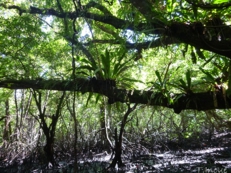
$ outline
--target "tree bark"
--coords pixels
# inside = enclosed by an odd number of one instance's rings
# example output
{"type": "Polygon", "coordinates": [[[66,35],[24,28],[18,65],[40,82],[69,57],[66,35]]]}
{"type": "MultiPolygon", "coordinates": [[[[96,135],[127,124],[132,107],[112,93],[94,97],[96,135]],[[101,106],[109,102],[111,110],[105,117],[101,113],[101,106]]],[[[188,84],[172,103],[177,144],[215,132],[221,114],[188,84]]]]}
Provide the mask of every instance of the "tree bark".
{"type": "Polygon", "coordinates": [[[3,132],[3,140],[9,141],[11,133],[11,129],[10,118],[10,114],[9,109],[10,111],[9,106],[9,100],[8,98],[5,102],[5,126],[3,132]]]}
{"type": "MultiPolygon", "coordinates": [[[[110,164],[109,168],[115,168],[116,164],[118,164],[118,167],[122,167],[123,166],[122,157],[121,159],[122,151],[122,140],[120,140],[120,137],[118,140],[117,128],[115,128],[115,134],[114,132],[115,138],[114,136],[115,140],[115,145],[113,150],[114,154],[115,154],[111,164],[110,164]]],[[[122,128],[122,125],[121,126],[122,128]]]]}
{"type": "Polygon", "coordinates": [[[48,126],[45,120],[45,113],[46,109],[43,109],[42,100],[42,93],[38,91],[34,90],[33,93],[34,98],[39,112],[39,116],[41,127],[43,131],[46,138],[46,144],[44,147],[44,151],[46,155],[47,159],[47,163],[51,163],[54,167],[55,163],[54,154],[54,144],[56,127],[58,120],[61,114],[62,105],[65,95],[65,91],[63,92],[61,97],[59,100],[55,114],[54,113],[51,117],[51,124],[48,126]]]}
{"type": "Polygon", "coordinates": [[[47,163],[51,163],[54,167],[55,162],[54,157],[54,147],[53,149],[54,145],[54,136],[49,136],[49,135],[47,136],[46,134],[46,145],[44,147],[44,151],[46,155],[47,159],[47,163]]]}
{"type": "Polygon", "coordinates": [[[81,78],[76,78],[76,81],[69,81],[47,80],[6,80],[0,82],[0,87],[12,89],[26,89],[30,88],[37,89],[49,90],[70,91],[77,91],[83,93],[89,92],[98,93],[104,95],[108,97],[108,103],[112,104],[116,102],[146,104],[152,106],[161,106],[173,109],[175,113],[179,113],[183,110],[195,110],[202,111],[216,109],[226,109],[231,108],[231,98],[227,94],[220,91],[213,91],[194,93],[189,94],[181,93],[172,94],[172,98],[173,102],[169,103],[168,99],[160,92],[136,90],[117,89],[116,86],[111,84],[111,80],[98,80],[94,79],[94,83],[92,80],[81,78]]]}
{"type": "MultiPolygon", "coordinates": [[[[54,142],[55,133],[54,129],[50,129],[47,125],[45,121],[45,115],[39,115],[39,119],[40,118],[43,132],[46,138],[46,145],[44,147],[44,151],[46,156],[47,162],[47,163],[51,163],[53,165],[55,164],[54,155],[54,148],[53,150],[54,142]]],[[[52,120],[51,124],[52,126],[56,126],[56,122],[52,120]]]]}
{"type": "Polygon", "coordinates": [[[119,138],[117,132],[117,128],[115,128],[115,132],[114,136],[115,140],[115,144],[114,151],[115,155],[112,162],[109,167],[110,168],[114,168],[118,163],[118,167],[121,167],[125,165],[123,164],[121,156],[122,156],[122,149],[123,135],[126,123],[127,123],[127,119],[131,112],[136,109],[137,104],[135,104],[131,109],[130,104],[128,104],[128,108],[126,112],[123,117],[120,128],[119,138]]]}

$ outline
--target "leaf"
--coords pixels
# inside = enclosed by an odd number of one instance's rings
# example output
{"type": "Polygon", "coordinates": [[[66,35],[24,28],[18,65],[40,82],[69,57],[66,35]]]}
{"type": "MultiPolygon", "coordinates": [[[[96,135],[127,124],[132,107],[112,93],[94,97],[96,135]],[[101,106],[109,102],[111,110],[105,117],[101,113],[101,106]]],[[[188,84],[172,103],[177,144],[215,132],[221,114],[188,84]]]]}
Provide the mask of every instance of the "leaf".
{"type": "Polygon", "coordinates": [[[197,48],[196,51],[197,54],[201,59],[205,60],[206,59],[204,55],[201,51],[201,50],[197,48]]]}
{"type": "Polygon", "coordinates": [[[116,78],[120,75],[126,71],[130,68],[132,67],[132,65],[128,65],[131,61],[131,59],[128,60],[122,63],[121,64],[122,59],[122,55],[119,59],[119,60],[114,66],[112,74],[112,78],[116,78]]]}
{"type": "Polygon", "coordinates": [[[83,63],[88,64],[86,65],[90,66],[95,69],[98,68],[95,62],[90,61],[86,59],[81,59],[80,61],[83,63]]]}
{"type": "Polygon", "coordinates": [[[215,83],[215,77],[211,75],[211,74],[200,67],[199,69],[206,75],[208,81],[211,82],[215,83]]]}
{"type": "Polygon", "coordinates": [[[102,96],[103,95],[97,94],[95,104],[97,104],[100,99],[102,96]]]}
{"type": "Polygon", "coordinates": [[[110,63],[111,65],[110,56],[108,51],[106,48],[105,53],[105,55],[101,55],[101,59],[104,71],[104,76],[106,79],[110,78],[110,69],[111,71],[110,63]]]}
{"type": "Polygon", "coordinates": [[[184,80],[180,79],[179,82],[182,84],[180,85],[183,89],[187,89],[187,85],[184,80]]]}
{"type": "Polygon", "coordinates": [[[100,68],[96,68],[98,69],[95,69],[94,73],[96,76],[104,78],[105,77],[102,73],[102,69],[100,68]]]}
{"type": "Polygon", "coordinates": [[[92,67],[88,65],[85,65],[78,67],[78,70],[85,70],[83,69],[87,70],[92,71],[96,70],[92,67]]]}
{"type": "Polygon", "coordinates": [[[125,67],[121,66],[121,68],[115,70],[114,68],[115,72],[113,72],[113,78],[116,78],[120,75],[126,71],[133,66],[123,66],[125,67]]]}
{"type": "Polygon", "coordinates": [[[191,87],[191,74],[190,70],[187,70],[186,74],[187,86],[189,90],[191,87]]]}
{"type": "Polygon", "coordinates": [[[229,2],[229,0],[214,0],[214,4],[218,4],[225,3],[229,2]]]}
{"type": "Polygon", "coordinates": [[[163,83],[159,72],[160,71],[156,70],[155,73],[158,79],[161,84],[163,83]]]}
{"type": "Polygon", "coordinates": [[[193,50],[191,52],[191,57],[193,64],[196,64],[197,63],[197,59],[195,54],[193,50]]]}
{"type": "Polygon", "coordinates": [[[195,19],[197,20],[198,8],[198,7],[193,5],[192,7],[195,19]]]}
{"type": "Polygon", "coordinates": [[[91,93],[90,91],[86,102],[86,106],[87,106],[89,102],[93,95],[92,91],[91,93]]]}
{"type": "Polygon", "coordinates": [[[83,71],[77,71],[76,74],[79,75],[83,74],[85,76],[90,76],[90,74],[83,71]]]}
{"type": "Polygon", "coordinates": [[[204,66],[210,62],[214,59],[214,56],[213,56],[207,60],[202,66],[204,66]]]}

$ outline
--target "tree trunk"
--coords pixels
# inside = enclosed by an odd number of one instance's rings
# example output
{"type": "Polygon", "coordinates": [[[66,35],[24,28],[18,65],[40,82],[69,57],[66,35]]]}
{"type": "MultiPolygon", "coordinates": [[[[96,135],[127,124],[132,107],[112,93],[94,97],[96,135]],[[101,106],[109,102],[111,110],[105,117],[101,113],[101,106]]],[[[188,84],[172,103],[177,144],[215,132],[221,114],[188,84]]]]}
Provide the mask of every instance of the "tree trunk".
{"type": "MultiPolygon", "coordinates": [[[[52,115],[52,121],[49,127],[49,129],[45,121],[44,116],[44,114],[42,118],[40,115],[40,119],[42,119],[42,126],[43,124],[42,128],[44,133],[46,137],[46,142],[47,142],[44,148],[44,152],[45,151],[48,163],[51,163],[53,165],[55,164],[54,155],[54,145],[55,133],[56,127],[58,120],[58,119],[60,115],[60,110],[57,110],[56,113],[56,115],[52,115]]],[[[58,107],[57,109],[59,109],[58,107]]]]}
{"type": "Polygon", "coordinates": [[[8,141],[9,141],[10,136],[11,132],[10,116],[9,107],[9,102],[8,98],[5,102],[5,126],[3,132],[3,140],[8,141]]]}
{"type": "Polygon", "coordinates": [[[122,140],[120,140],[120,137],[118,140],[117,133],[117,128],[115,128],[115,135],[114,133],[115,137],[115,146],[114,151],[115,155],[111,164],[109,167],[114,168],[118,162],[118,167],[122,167],[124,165],[122,161],[121,154],[122,156],[122,140]]]}
{"type": "Polygon", "coordinates": [[[44,147],[44,151],[46,155],[47,158],[47,162],[52,164],[53,165],[55,164],[54,155],[54,148],[53,150],[54,142],[54,136],[46,136],[46,141],[47,141],[45,146],[44,147]]]}
{"type": "MultiPolygon", "coordinates": [[[[34,98],[39,112],[39,116],[41,127],[46,137],[46,144],[44,147],[44,151],[46,155],[47,159],[47,163],[51,163],[53,165],[55,164],[54,155],[54,143],[56,126],[59,118],[61,114],[62,105],[65,95],[65,90],[62,94],[62,95],[59,100],[55,114],[54,113],[51,117],[51,123],[48,128],[48,126],[45,120],[45,115],[46,109],[44,109],[44,105],[42,105],[42,93],[38,91],[34,90],[33,93],[34,98]]],[[[48,96],[47,94],[47,98],[48,100],[48,96]]]]}
{"type": "Polygon", "coordinates": [[[128,109],[124,115],[123,118],[120,129],[119,138],[117,135],[117,128],[115,128],[115,144],[114,151],[115,155],[112,162],[109,167],[110,168],[114,168],[118,163],[118,167],[121,167],[125,165],[123,164],[121,156],[122,156],[122,139],[124,138],[122,138],[124,131],[125,126],[128,121],[127,120],[128,117],[131,112],[136,109],[137,104],[135,104],[131,109],[130,104],[128,104],[128,109]]]}
{"type": "Polygon", "coordinates": [[[100,142],[101,141],[100,145],[103,147],[100,149],[105,149],[105,145],[107,140],[106,139],[106,134],[107,136],[106,131],[107,125],[106,127],[105,112],[105,107],[104,103],[100,105],[100,125],[101,133],[100,140],[101,138],[100,142]]]}
{"type": "MultiPolygon", "coordinates": [[[[53,130],[49,128],[48,128],[47,124],[46,124],[44,119],[44,115],[41,115],[39,116],[42,121],[42,129],[46,138],[46,145],[44,146],[44,150],[46,157],[46,161],[47,163],[51,163],[53,166],[55,162],[54,159],[54,148],[53,150],[54,142],[54,136],[55,134],[53,130]]],[[[53,121],[50,123],[54,125],[54,122],[53,121]]]]}
{"type": "Polygon", "coordinates": [[[52,121],[50,125],[50,127],[48,127],[45,121],[44,116],[45,115],[40,115],[40,119],[42,120],[42,129],[44,133],[44,134],[46,137],[46,145],[44,147],[44,151],[46,155],[47,163],[51,163],[53,165],[55,164],[54,155],[54,147],[53,149],[54,143],[55,133],[56,125],[58,120],[58,116],[57,115],[53,115],[52,117],[52,121]]]}

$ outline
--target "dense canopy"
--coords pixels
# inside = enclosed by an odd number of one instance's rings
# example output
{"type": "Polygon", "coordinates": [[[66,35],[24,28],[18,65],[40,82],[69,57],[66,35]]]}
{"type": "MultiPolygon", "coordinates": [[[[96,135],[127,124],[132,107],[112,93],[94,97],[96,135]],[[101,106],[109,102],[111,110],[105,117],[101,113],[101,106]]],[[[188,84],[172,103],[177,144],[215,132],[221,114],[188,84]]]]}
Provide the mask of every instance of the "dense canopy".
{"type": "Polygon", "coordinates": [[[41,142],[46,156],[46,161],[55,165],[54,148],[57,140],[63,148],[73,146],[75,161],[77,165],[77,152],[89,150],[95,141],[100,142],[100,146],[110,146],[115,155],[110,167],[123,165],[121,157],[123,136],[125,128],[131,139],[133,134],[151,143],[149,135],[159,131],[169,134],[172,129],[176,129],[168,137],[173,138],[177,135],[179,141],[192,135],[207,128],[212,133],[214,128],[231,127],[229,117],[225,112],[231,108],[231,3],[227,0],[199,0],[88,0],[1,0],[0,5],[0,113],[0,124],[4,119],[3,135],[0,139],[1,149],[11,149],[8,144],[16,142],[15,147],[11,150],[16,156],[10,153],[7,157],[15,159],[18,155],[17,151],[34,151],[29,147],[37,147],[34,143],[41,142]],[[23,142],[27,143],[28,147],[20,146],[23,142]],[[11,125],[15,127],[14,134],[11,129],[11,125]],[[194,116],[187,110],[193,110],[194,116]],[[130,128],[125,126],[130,123],[130,128]]]}

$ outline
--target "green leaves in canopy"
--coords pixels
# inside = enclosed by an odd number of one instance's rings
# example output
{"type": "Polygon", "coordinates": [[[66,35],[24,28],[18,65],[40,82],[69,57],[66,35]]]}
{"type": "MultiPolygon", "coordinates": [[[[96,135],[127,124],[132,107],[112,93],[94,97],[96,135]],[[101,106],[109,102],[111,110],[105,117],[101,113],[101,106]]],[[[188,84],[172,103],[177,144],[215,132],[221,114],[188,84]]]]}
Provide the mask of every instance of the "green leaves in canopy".
{"type": "Polygon", "coordinates": [[[206,82],[211,83],[215,83],[216,82],[215,78],[211,73],[206,71],[200,67],[199,69],[207,76],[204,78],[206,81],[206,82]]]}
{"type": "Polygon", "coordinates": [[[119,56],[114,55],[109,53],[108,49],[106,49],[104,54],[101,55],[102,68],[103,76],[101,76],[105,79],[117,79],[122,75],[133,66],[132,65],[130,62],[132,61],[132,58],[125,60],[126,58],[126,51],[122,51],[124,52],[119,56]]]}
{"type": "Polygon", "coordinates": [[[229,2],[229,0],[214,0],[214,4],[218,4],[225,3],[229,2]]]}
{"type": "Polygon", "coordinates": [[[192,84],[192,81],[191,72],[192,71],[188,70],[187,71],[185,74],[185,79],[187,80],[180,79],[179,82],[175,83],[176,82],[169,84],[171,85],[178,89],[182,90],[183,91],[187,94],[193,93],[192,92],[192,88],[193,86],[198,84],[199,83],[195,84],[196,83],[192,84]]]}
{"type": "Polygon", "coordinates": [[[158,81],[154,83],[154,85],[153,86],[160,91],[166,90],[166,78],[163,78],[163,81],[162,79],[159,71],[157,70],[156,69],[155,73],[158,79],[158,81]]]}
{"type": "Polygon", "coordinates": [[[96,62],[95,61],[91,61],[88,59],[83,58],[79,57],[78,56],[78,61],[80,64],[80,65],[77,69],[77,71],[78,69],[77,74],[83,74],[85,76],[96,76],[98,77],[103,75],[101,74],[100,73],[100,68],[96,62]]]}
{"type": "Polygon", "coordinates": [[[164,74],[163,79],[162,78],[160,73],[157,69],[155,72],[156,76],[158,80],[154,82],[150,82],[152,83],[154,88],[158,90],[160,92],[166,92],[167,90],[167,83],[169,79],[168,76],[169,69],[172,62],[169,62],[167,66],[164,74]]]}
{"type": "Polygon", "coordinates": [[[159,71],[157,70],[156,69],[155,74],[157,78],[158,79],[154,82],[150,82],[153,84],[154,89],[161,93],[161,95],[156,95],[155,91],[151,96],[151,99],[155,98],[156,103],[157,102],[161,102],[163,101],[162,98],[163,97],[167,98],[168,104],[172,104],[173,102],[173,101],[170,90],[166,87],[170,84],[169,81],[169,69],[172,62],[169,62],[167,66],[164,74],[163,77],[161,75],[159,71]]]}
{"type": "MultiPolygon", "coordinates": [[[[129,72],[133,66],[133,58],[135,57],[127,58],[126,53],[128,52],[125,50],[119,50],[114,52],[110,52],[107,48],[104,53],[100,55],[99,61],[91,61],[88,59],[80,58],[79,56],[79,61],[80,65],[77,69],[77,74],[82,74],[85,76],[94,76],[99,79],[111,79],[116,80],[116,85],[121,87],[128,88],[132,88],[135,82],[142,82],[139,80],[135,79],[131,77],[129,72]]],[[[88,97],[87,102],[88,104],[89,100],[96,94],[90,93],[89,93],[89,97],[88,97]]],[[[98,93],[96,96],[96,104],[99,100],[100,96],[98,93]]]]}
{"type": "Polygon", "coordinates": [[[79,60],[81,64],[78,68],[78,72],[76,73],[81,73],[88,76],[95,76],[102,79],[113,79],[115,80],[121,77],[121,75],[122,75],[127,72],[128,69],[132,67],[132,63],[130,63],[132,60],[132,58],[125,60],[126,58],[126,51],[123,51],[123,52],[120,56],[110,53],[107,48],[104,53],[104,54],[101,55],[98,63],[94,61],[90,61],[87,59],[82,58],[81,60],[79,57],[79,60]],[[89,73],[84,72],[84,70],[87,70],[89,73]]]}

